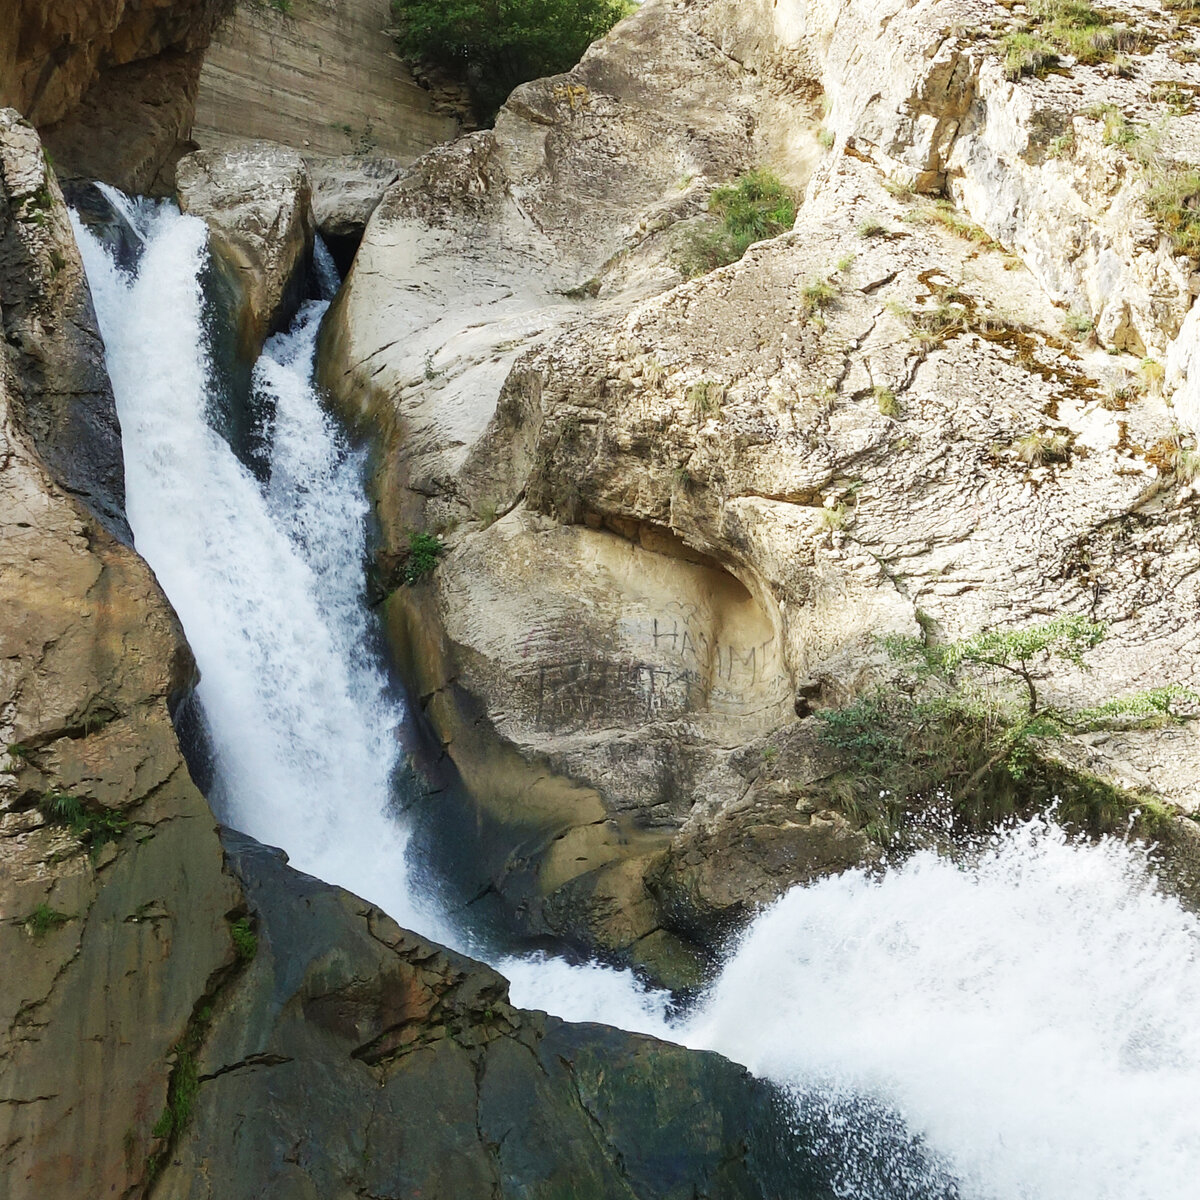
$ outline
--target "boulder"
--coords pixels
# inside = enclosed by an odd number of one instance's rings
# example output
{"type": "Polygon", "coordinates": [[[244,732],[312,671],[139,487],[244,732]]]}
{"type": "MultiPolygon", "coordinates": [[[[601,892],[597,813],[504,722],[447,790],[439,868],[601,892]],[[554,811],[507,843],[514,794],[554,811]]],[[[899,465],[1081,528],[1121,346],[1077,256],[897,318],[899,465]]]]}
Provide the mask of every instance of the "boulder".
{"type": "Polygon", "coordinates": [[[372,214],[385,193],[400,177],[402,166],[398,159],[386,157],[346,155],[334,157],[307,159],[312,186],[313,217],[318,230],[325,239],[346,239],[358,243],[372,214]]]}
{"type": "Polygon", "coordinates": [[[242,298],[237,322],[242,356],[253,361],[267,335],[287,327],[304,295],[314,233],[311,205],[311,183],[303,159],[295,152],[267,143],[258,143],[224,151],[200,151],[183,158],[176,169],[180,208],[204,219],[209,227],[212,250],[232,268],[242,298]]]}

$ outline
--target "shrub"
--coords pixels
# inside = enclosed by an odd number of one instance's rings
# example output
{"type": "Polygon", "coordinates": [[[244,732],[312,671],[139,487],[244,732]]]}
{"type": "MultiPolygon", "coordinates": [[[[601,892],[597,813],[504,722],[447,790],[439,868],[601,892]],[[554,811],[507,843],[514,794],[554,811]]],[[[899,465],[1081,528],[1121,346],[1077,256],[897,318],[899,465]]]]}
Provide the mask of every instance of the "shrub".
{"type": "Polygon", "coordinates": [[[230,922],[230,933],[238,959],[244,962],[252,960],[257,952],[257,938],[248,917],[242,917],[230,922]]]}
{"type": "Polygon", "coordinates": [[[1011,30],[1002,36],[1000,43],[1003,52],[1006,77],[1012,82],[1024,75],[1040,75],[1058,63],[1058,56],[1053,46],[1042,38],[1024,30],[1011,30]]]}
{"type": "Polygon", "coordinates": [[[692,231],[676,253],[677,264],[686,276],[694,277],[740,259],[752,244],[788,231],[795,222],[796,210],[793,195],[777,177],[766,170],[756,169],[744,175],[732,184],[715,189],[709,199],[709,211],[721,219],[720,227],[692,231]]]}
{"type": "Polygon", "coordinates": [[[1174,685],[1111,701],[1071,716],[1041,706],[1034,685],[1059,659],[1083,666],[1083,655],[1103,639],[1106,627],[1074,613],[1036,626],[985,632],[965,641],[936,646],[915,638],[887,638],[883,642],[902,673],[891,686],[879,688],[842,709],[819,713],[821,740],[841,757],[844,769],[822,785],[834,803],[883,842],[922,812],[949,813],[957,827],[980,831],[1013,814],[1028,815],[1053,803],[1059,821],[1097,833],[1119,828],[1136,815],[1143,830],[1154,831],[1173,816],[1167,805],[1125,792],[1085,772],[1072,770],[1049,756],[1038,744],[1061,735],[1064,727],[1100,728],[1116,722],[1192,719],[1199,696],[1174,685]],[[1011,674],[1022,687],[1024,704],[974,686],[970,675],[997,670],[1011,674]]]}
{"type": "Polygon", "coordinates": [[[897,397],[891,388],[877,385],[873,389],[873,394],[879,413],[885,417],[896,418],[900,416],[901,410],[897,397]]]}
{"type": "Polygon", "coordinates": [[[436,566],[438,559],[444,550],[442,543],[432,534],[414,531],[409,534],[409,546],[404,573],[405,582],[411,585],[416,583],[430,575],[436,566]]]}
{"type": "Polygon", "coordinates": [[[1149,190],[1147,200],[1149,211],[1161,230],[1170,238],[1177,252],[1196,258],[1200,256],[1200,170],[1173,163],[1164,169],[1162,176],[1149,190]]]}
{"type": "Polygon", "coordinates": [[[562,73],[575,65],[589,45],[633,9],[622,0],[391,0],[391,12],[397,26],[395,37],[400,54],[410,60],[432,63],[450,71],[467,81],[478,116],[488,122],[515,86],[528,80],[562,73]]]}
{"type": "Polygon", "coordinates": [[[39,809],[49,821],[67,827],[71,833],[94,854],[104,845],[117,839],[128,827],[128,820],[120,812],[101,807],[88,807],[80,797],[55,789],[43,795],[38,805],[39,809]]]}
{"type": "Polygon", "coordinates": [[[701,380],[687,388],[686,399],[698,421],[719,414],[724,398],[724,388],[718,383],[711,380],[701,380]]]}
{"type": "Polygon", "coordinates": [[[1060,433],[1046,433],[1035,431],[1017,440],[1014,447],[1020,460],[1030,466],[1041,466],[1051,462],[1062,462],[1069,459],[1071,447],[1070,437],[1060,433]]]}
{"type": "Polygon", "coordinates": [[[802,289],[802,308],[808,316],[822,311],[832,302],[837,293],[836,288],[825,278],[816,278],[809,281],[802,289]]]}

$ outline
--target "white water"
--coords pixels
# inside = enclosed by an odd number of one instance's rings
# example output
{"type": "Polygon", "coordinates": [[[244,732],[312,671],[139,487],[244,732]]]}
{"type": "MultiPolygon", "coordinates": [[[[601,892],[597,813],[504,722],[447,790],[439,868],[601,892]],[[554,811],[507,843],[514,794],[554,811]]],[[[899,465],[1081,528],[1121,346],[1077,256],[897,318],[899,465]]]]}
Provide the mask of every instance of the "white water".
{"type": "Polygon", "coordinates": [[[352,889],[403,920],[428,923],[404,877],[405,832],[386,810],[399,749],[395,735],[403,715],[370,648],[369,617],[362,597],[366,510],[358,463],[321,407],[310,380],[322,302],[306,304],[291,332],[271,339],[255,369],[254,387],[274,401],[269,484],[262,487],[210,425],[211,372],[204,336],[199,276],[207,251],[206,225],[168,207],[124,210],[146,240],[136,279],[121,273],[89,231],[76,227],[99,317],[123,432],[128,515],[138,549],[150,562],[183,623],[201,672],[198,696],[210,730],[216,758],[216,807],[225,821],[265,842],[284,846],[296,867],[352,889]]]}
{"type": "MultiPolygon", "coordinates": [[[[703,1003],[685,1020],[668,1020],[665,995],[644,993],[628,973],[537,958],[505,962],[515,1002],[715,1048],[793,1091],[802,1137],[829,1161],[838,1195],[857,1200],[943,1195],[947,1170],[970,1200],[1188,1200],[1200,1189],[1200,924],[1154,891],[1139,854],[1121,844],[1073,845],[1057,830],[1036,825],[1008,832],[966,866],[922,854],[878,880],[856,872],[790,893],[751,926],[703,1003]],[[905,1134],[896,1113],[933,1165],[905,1152],[905,1134]]],[[[308,380],[321,305],[308,305],[290,334],[272,340],[256,372],[257,386],[275,399],[267,486],[247,472],[207,421],[209,383],[197,276],[205,250],[203,225],[168,211],[130,211],[148,241],[136,280],[123,277],[85,231],[79,233],[97,302],[124,431],[130,525],[180,614],[203,673],[200,696],[217,749],[219,802],[228,820],[264,841],[285,846],[296,865],[366,896],[404,922],[444,939],[435,914],[423,910],[403,869],[405,833],[386,811],[401,713],[376,662],[362,596],[365,506],[357,463],[323,413],[308,380]]]]}

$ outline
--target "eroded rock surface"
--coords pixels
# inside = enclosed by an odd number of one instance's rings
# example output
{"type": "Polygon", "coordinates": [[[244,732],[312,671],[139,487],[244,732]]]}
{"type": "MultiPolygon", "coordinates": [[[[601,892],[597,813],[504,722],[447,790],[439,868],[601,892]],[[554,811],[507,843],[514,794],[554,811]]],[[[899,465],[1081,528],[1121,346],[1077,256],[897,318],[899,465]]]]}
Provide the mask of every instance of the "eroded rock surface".
{"type": "Polygon", "coordinates": [[[225,873],[208,806],[188,777],[168,711],[191,686],[194,668],[178,623],[146,564],[65,488],[75,490],[122,528],[118,430],[90,299],[63,203],[31,127],[0,113],[4,265],[0,294],[10,338],[0,359],[0,746],[0,954],[6,967],[0,999],[0,1170],[12,1200],[62,1194],[121,1195],[140,1185],[167,1089],[168,1060],[195,1007],[234,961],[226,917],[240,906],[237,887],[225,873]]]}
{"type": "Polygon", "coordinates": [[[240,141],[270,140],[313,156],[384,155],[409,163],[432,146],[456,136],[461,125],[455,111],[417,83],[397,55],[388,29],[393,23],[388,0],[292,0],[287,5],[262,2],[238,4],[230,19],[221,26],[206,54],[199,84],[194,135],[201,148],[218,149],[240,141]]]}
{"type": "Polygon", "coordinates": [[[232,267],[242,296],[241,310],[236,319],[243,356],[253,362],[266,336],[285,327],[303,298],[314,233],[311,203],[311,181],[301,155],[266,142],[223,151],[199,151],[181,160],[177,170],[181,210],[203,218],[209,226],[211,249],[232,267]]]}
{"type": "Polygon", "coordinates": [[[200,1090],[192,1122],[160,1177],[155,1196],[232,1199],[272,1194],[413,1196],[462,1200],[502,1197],[750,1197],[827,1195],[801,1167],[787,1162],[777,1104],[769,1089],[726,1060],[596,1026],[572,1025],[508,1005],[506,982],[492,971],[406,932],[358,898],[288,869],[282,855],[234,837],[226,842],[257,921],[257,951],[236,986],[223,993],[211,1014],[211,1030],[197,1062],[200,1090]]]}
{"type": "MultiPolygon", "coordinates": [[[[411,528],[441,530],[447,551],[428,582],[391,588],[385,611],[403,669],[474,798],[481,837],[474,885],[506,899],[516,924],[574,938],[662,972],[789,884],[873,857],[863,833],[805,791],[832,768],[809,713],[848,701],[884,676],[880,634],[958,638],[1068,610],[1110,623],[1089,672],[1059,671],[1045,699],[1068,709],[1167,682],[1196,687],[1196,497],[1180,459],[1189,374],[1193,264],[1149,218],[1147,171],[1101,102],[1125,107],[1127,125],[1146,130],[1166,97],[1192,88],[1191,26],[1167,35],[1168,15],[1148,7],[1130,79],[1109,63],[1010,80],[999,57],[1011,13],[996,4],[676,4],[651,0],[564,76],[518,88],[491,131],[431,152],[381,202],[325,334],[322,376],[349,416],[369,429],[379,448],[373,486],[384,533],[382,576],[399,586],[411,528]],[[806,187],[795,230],[704,278],[683,283],[674,256],[713,186],[762,161],[806,187]],[[823,136],[813,96],[826,93],[823,136]]],[[[1195,809],[1194,724],[1087,736],[1060,753],[1108,780],[1195,809]]],[[[1161,135],[1164,154],[1187,154],[1192,118],[1184,112],[1161,135]]]]}
{"type": "Polygon", "coordinates": [[[48,5],[37,0],[14,0],[0,28],[0,104],[15,107],[48,137],[63,177],[98,178],[129,191],[169,190],[171,170],[189,136],[202,55],[217,24],[233,8],[232,0],[152,0],[148,3],[131,3],[126,0],[69,0],[48,5]]]}

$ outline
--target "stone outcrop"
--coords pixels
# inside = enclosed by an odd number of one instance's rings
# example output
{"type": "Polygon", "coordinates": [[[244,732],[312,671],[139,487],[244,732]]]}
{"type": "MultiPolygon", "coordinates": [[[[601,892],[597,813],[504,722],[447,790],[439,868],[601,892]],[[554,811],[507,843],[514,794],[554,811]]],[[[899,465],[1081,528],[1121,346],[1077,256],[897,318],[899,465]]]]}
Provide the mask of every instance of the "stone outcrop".
{"type": "MultiPolygon", "coordinates": [[[[1105,114],[1079,115],[1080,104],[1118,89],[1141,121],[1159,75],[1186,92],[1187,55],[1148,38],[1132,83],[1102,64],[1035,79],[1006,79],[998,39],[1012,19],[1000,5],[682,4],[651,0],[563,76],[518,88],[490,130],[429,153],[380,203],[323,337],[322,377],[349,417],[370,431],[378,449],[373,486],[384,533],[381,574],[400,585],[411,528],[440,530],[446,551],[428,582],[391,588],[384,607],[403,672],[471,794],[478,839],[468,894],[499,895],[518,927],[566,936],[685,983],[688,958],[785,886],[875,854],[862,832],[810,787],[832,770],[811,711],[844,703],[886,675],[881,634],[958,638],[1071,610],[1110,623],[1090,672],[1058,672],[1046,699],[1069,709],[1141,688],[1200,682],[1189,634],[1195,611],[1195,503],[1160,367],[1139,364],[1146,350],[1162,355],[1191,306],[1191,265],[1148,220],[1146,177],[1105,114]],[[674,260],[713,186],[762,161],[806,187],[796,229],[698,281],[683,282],[674,260]],[[812,97],[825,90],[824,135],[812,97]]],[[[1060,749],[1077,767],[1194,810],[1195,725],[1091,734],[1060,749]]],[[[1176,348],[1170,360],[1181,381],[1191,361],[1176,348]]]]}
{"type": "Polygon", "coordinates": [[[282,855],[235,837],[226,841],[256,921],[257,949],[235,986],[226,990],[208,1015],[208,1034],[194,1064],[200,1086],[191,1121],[157,1178],[155,1196],[233,1200],[270,1194],[410,1196],[466,1200],[500,1197],[755,1197],[826,1194],[787,1160],[781,1120],[771,1090],[725,1060],[596,1026],[574,1026],[508,1005],[506,981],[490,970],[405,932],[369,904],[285,867],[282,855]]]}
{"type": "Polygon", "coordinates": [[[384,155],[409,163],[432,146],[456,136],[460,126],[455,114],[414,81],[398,57],[386,28],[391,22],[388,0],[291,0],[287,3],[246,0],[220,29],[206,55],[199,86],[194,136],[202,148],[222,148],[237,140],[267,140],[298,149],[311,156],[384,155]]]}
{"type": "Polygon", "coordinates": [[[304,161],[297,153],[265,142],[223,151],[199,151],[182,159],[177,170],[180,208],[202,218],[209,225],[211,249],[232,268],[242,301],[236,319],[242,356],[252,362],[266,336],[287,326],[304,295],[314,233],[311,203],[311,184],[304,161]]]}
{"type": "Polygon", "coordinates": [[[314,221],[322,236],[329,240],[349,239],[357,246],[371,216],[386,192],[399,179],[402,169],[400,160],[388,157],[347,155],[338,157],[308,159],[313,191],[312,201],[314,221]]]}
{"type": "Polygon", "coordinates": [[[10,399],[19,409],[21,421],[58,484],[81,499],[112,533],[128,541],[129,535],[124,516],[124,482],[119,427],[90,295],[57,182],[42,152],[36,132],[11,109],[0,111],[0,290],[5,338],[23,386],[10,399]]]}
{"type": "Polygon", "coordinates": [[[0,28],[0,104],[15,107],[46,135],[62,176],[100,179],[132,192],[170,190],[173,165],[189,135],[202,54],[217,24],[232,9],[232,0],[154,0],[150,3],[129,3],[124,0],[72,0],[48,5],[35,0],[19,0],[0,28]]]}

